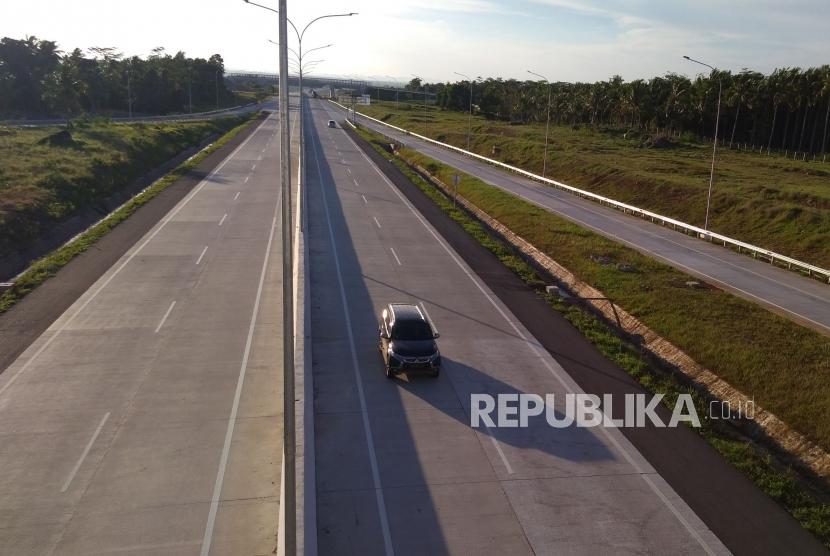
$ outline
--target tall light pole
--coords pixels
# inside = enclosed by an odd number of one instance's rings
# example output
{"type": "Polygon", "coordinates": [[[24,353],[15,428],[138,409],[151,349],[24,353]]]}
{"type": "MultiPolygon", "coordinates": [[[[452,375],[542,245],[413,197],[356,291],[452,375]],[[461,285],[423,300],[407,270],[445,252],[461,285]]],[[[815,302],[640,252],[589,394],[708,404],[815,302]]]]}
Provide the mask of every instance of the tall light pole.
{"type": "Polygon", "coordinates": [[[392,79],[396,86],[395,88],[396,96],[396,110],[400,109],[399,108],[399,95],[400,83],[395,77],[388,75],[384,76],[391,79],[392,79]]]}
{"type": "MultiPolygon", "coordinates": [[[[709,217],[714,179],[714,174],[719,128],[719,123],[722,89],[722,81],[720,76],[718,76],[719,91],[718,94],[716,120],[710,174],[709,184],[705,217],[704,230],[708,230],[709,217]]],[[[714,67],[701,61],[696,60],[684,55],[685,59],[711,69],[713,74],[717,74],[718,70],[714,67]]]]}
{"type": "MultiPolygon", "coordinates": [[[[300,31],[298,29],[290,19],[286,18],[287,24],[290,24],[298,40],[298,53],[296,54],[300,62],[299,83],[300,100],[299,111],[300,131],[301,137],[303,136],[304,108],[303,102],[302,77],[302,62],[304,54],[302,47],[302,43],[305,33],[311,25],[320,20],[328,18],[341,17],[348,17],[358,15],[357,11],[348,13],[330,14],[319,16],[313,19],[300,31]]],[[[258,7],[272,11],[278,11],[263,5],[248,0],[244,0],[244,2],[258,7]]],[[[281,37],[279,41],[281,50],[283,44],[287,44],[287,37],[281,37]]],[[[283,0],[280,0],[280,5],[283,5],[283,0]]]]}
{"type": "MultiPolygon", "coordinates": [[[[427,112],[427,99],[426,86],[425,82],[422,82],[423,87],[424,91],[424,126],[425,124],[424,136],[428,136],[427,112]]],[[[414,78],[420,81],[421,79],[420,77],[414,74],[410,74],[414,78]]]]}
{"type": "Polygon", "coordinates": [[[127,82],[128,104],[128,112],[129,118],[132,118],[132,104],[131,81],[131,73],[129,69],[127,75],[127,82]]]}
{"type": "Polygon", "coordinates": [[[279,9],[275,10],[269,7],[255,4],[254,5],[278,14],[279,64],[279,107],[280,155],[282,258],[283,346],[283,428],[284,440],[283,444],[284,496],[284,553],[288,555],[296,554],[296,508],[295,417],[293,292],[293,244],[291,220],[292,206],[291,200],[290,137],[289,110],[288,63],[287,0],[279,0],[279,9]]]}
{"type": "Polygon", "coordinates": [[[551,94],[553,84],[545,77],[539,74],[529,70],[526,71],[531,74],[540,78],[548,84],[547,116],[545,136],[545,140],[543,160],[543,167],[542,178],[546,177],[546,166],[548,147],[550,116],[551,94]]]}
{"type": "Polygon", "coordinates": [[[472,118],[473,114],[472,108],[473,88],[473,79],[463,73],[453,72],[457,75],[464,77],[468,80],[470,84],[469,107],[469,119],[467,141],[467,150],[470,151],[472,118]]]}
{"type": "Polygon", "coordinates": [[[219,110],[219,92],[218,81],[218,77],[220,70],[221,69],[217,69],[215,73],[215,80],[216,106],[216,110],[219,110]]]}

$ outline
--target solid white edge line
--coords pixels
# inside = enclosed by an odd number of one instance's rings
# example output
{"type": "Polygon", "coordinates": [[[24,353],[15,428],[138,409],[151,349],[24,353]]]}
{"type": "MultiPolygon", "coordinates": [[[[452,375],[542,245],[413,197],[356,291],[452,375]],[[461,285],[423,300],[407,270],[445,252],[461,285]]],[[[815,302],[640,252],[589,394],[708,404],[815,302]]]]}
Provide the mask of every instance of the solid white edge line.
{"type": "Polygon", "coordinates": [[[175,306],[176,305],[176,301],[174,299],[170,305],[159,323],[156,328],[154,332],[158,333],[162,327],[175,306]]]}
{"type": "Polygon", "coordinates": [[[218,506],[230,449],[249,357],[265,279],[268,267],[274,234],[277,224],[277,215],[282,200],[281,195],[276,204],[261,271],[244,350],[230,414],[216,478],[200,554],[205,556],[209,554],[218,506]]]}
{"type": "Polygon", "coordinates": [[[425,304],[422,300],[419,304],[424,314],[431,325],[434,333],[438,333],[438,329],[426,308],[425,304]]]}
{"type": "Polygon", "coordinates": [[[367,447],[381,528],[384,542],[385,554],[389,556],[394,554],[383,492],[375,450],[371,426],[368,416],[368,409],[361,379],[350,315],[350,310],[345,291],[337,247],[331,221],[320,162],[317,142],[313,142],[324,209],[336,272],[340,296],[344,312],[351,359],[361,410],[362,421],[367,443],[367,447]]]}
{"type": "Polygon", "coordinates": [[[120,272],[161,231],[189,202],[208,182],[216,174],[254,137],[270,118],[266,118],[227,158],[204,179],[200,182],[198,186],[172,210],[164,221],[157,225],[154,231],[119,265],[91,296],[84,301],[66,322],[55,331],[21,367],[0,389],[0,397],[8,389],[29,366],[74,320],[120,272]]]}
{"type": "Polygon", "coordinates": [[[95,431],[65,482],[60,491],[61,493],[65,493],[68,489],[75,476],[79,470],[106,422],[110,416],[110,412],[107,412],[103,417],[95,431]]]}
{"type": "Polygon", "coordinates": [[[202,251],[197,260],[195,264],[199,266],[205,254],[208,249],[208,246],[205,246],[202,251]]]}
{"type": "MultiPolygon", "coordinates": [[[[532,341],[527,338],[489,294],[474,276],[462,263],[451,249],[429,225],[399,190],[395,187],[369,157],[358,146],[351,137],[347,135],[350,141],[376,171],[387,185],[401,200],[428,231],[484,295],[513,329],[519,337],[526,341],[540,357],[544,365],[566,390],[572,389],[552,366],[548,360],[549,355],[536,340],[532,341]]],[[[606,427],[599,427],[605,435],[633,467],[638,474],[691,535],[699,544],[707,554],[714,556],[715,552],[707,544],[698,533],[679,512],[672,502],[662,493],[639,466],[628,452],[616,439],[612,438],[606,427]]]]}

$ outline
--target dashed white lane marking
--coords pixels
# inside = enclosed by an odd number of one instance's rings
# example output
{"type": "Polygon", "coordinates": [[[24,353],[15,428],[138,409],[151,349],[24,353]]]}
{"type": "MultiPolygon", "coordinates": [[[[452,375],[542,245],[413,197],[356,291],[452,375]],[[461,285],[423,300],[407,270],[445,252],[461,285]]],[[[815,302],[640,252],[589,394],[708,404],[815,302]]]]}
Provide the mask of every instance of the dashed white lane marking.
{"type": "Polygon", "coordinates": [[[362,199],[366,205],[367,203],[368,205],[368,201],[366,197],[364,196],[366,195],[361,194],[362,199]]]}
{"type": "Polygon", "coordinates": [[[377,218],[377,217],[372,216],[376,224],[379,229],[381,228],[381,225],[377,218]]]}
{"type": "Polygon", "coordinates": [[[110,416],[110,412],[107,412],[103,417],[95,431],[75,465],[60,491],[61,493],[65,493],[68,489],[71,483],[84,461],[103,427],[110,416]]]}
{"type": "Polygon", "coordinates": [[[245,178],[244,183],[248,183],[249,179],[250,179],[250,175],[249,175],[245,178]]]}
{"type": "Polygon", "coordinates": [[[155,330],[155,333],[158,333],[166,321],[173,309],[176,304],[176,303],[175,299],[168,308],[155,330]]]}
{"type": "Polygon", "coordinates": [[[218,225],[221,226],[222,226],[228,215],[225,213],[221,219],[218,225]]]}
{"type": "Polygon", "coordinates": [[[198,265],[200,264],[208,248],[208,246],[205,246],[197,260],[195,264],[198,265]]]}
{"type": "Polygon", "coordinates": [[[353,179],[353,181],[356,187],[360,187],[360,185],[358,181],[356,180],[358,179],[353,179]]]}
{"type": "Polygon", "coordinates": [[[239,190],[235,195],[233,199],[235,201],[237,200],[240,194],[239,190]]]}
{"type": "Polygon", "coordinates": [[[253,164],[252,169],[253,172],[256,168],[257,164],[255,164],[257,163],[253,164]]]}
{"type": "Polygon", "coordinates": [[[402,266],[402,264],[394,249],[390,247],[390,250],[394,257],[396,261],[399,266],[402,266]]]}
{"type": "Polygon", "coordinates": [[[351,172],[350,168],[346,168],[346,172],[349,174],[351,174],[351,172]]]}

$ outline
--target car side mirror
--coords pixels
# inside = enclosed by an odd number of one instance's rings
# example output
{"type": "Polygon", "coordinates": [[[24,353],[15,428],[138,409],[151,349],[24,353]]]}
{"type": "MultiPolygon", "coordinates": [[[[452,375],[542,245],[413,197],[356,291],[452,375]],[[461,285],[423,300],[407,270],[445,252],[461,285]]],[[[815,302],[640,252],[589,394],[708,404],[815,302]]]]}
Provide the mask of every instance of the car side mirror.
{"type": "Polygon", "coordinates": [[[436,332],[435,334],[434,332],[433,338],[437,338],[436,339],[440,337],[440,334],[436,332]]]}

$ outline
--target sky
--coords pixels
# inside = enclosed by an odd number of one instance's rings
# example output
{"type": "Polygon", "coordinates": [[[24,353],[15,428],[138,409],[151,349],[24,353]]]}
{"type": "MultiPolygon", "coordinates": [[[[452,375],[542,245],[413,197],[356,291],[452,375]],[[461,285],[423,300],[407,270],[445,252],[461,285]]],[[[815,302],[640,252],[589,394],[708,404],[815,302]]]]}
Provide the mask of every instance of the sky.
{"type": "MultiPolygon", "coordinates": [[[[685,54],[722,69],[737,71],[746,68],[767,73],[778,67],[812,67],[830,63],[830,0],[313,0],[288,0],[288,17],[300,28],[319,15],[357,11],[357,16],[319,20],[308,28],[303,40],[305,50],[332,43],[332,47],[308,54],[307,61],[321,59],[313,74],[407,81],[415,74],[431,82],[463,79],[454,72],[471,76],[529,79],[528,68],[554,81],[594,81],[620,75],[626,80],[676,73],[692,76],[709,70],[681,58],[685,54]]],[[[113,0],[0,0],[0,35],[21,39],[29,35],[56,41],[63,50],[100,46],[115,47],[126,55],[147,56],[154,47],[163,46],[170,54],[183,50],[188,56],[207,57],[217,52],[223,56],[227,69],[276,72],[278,48],[267,40],[277,40],[277,15],[237,0],[144,0],[130,3],[113,0]]],[[[257,0],[276,9],[278,0],[257,0]]],[[[297,51],[295,38],[290,45],[297,51]]]]}

